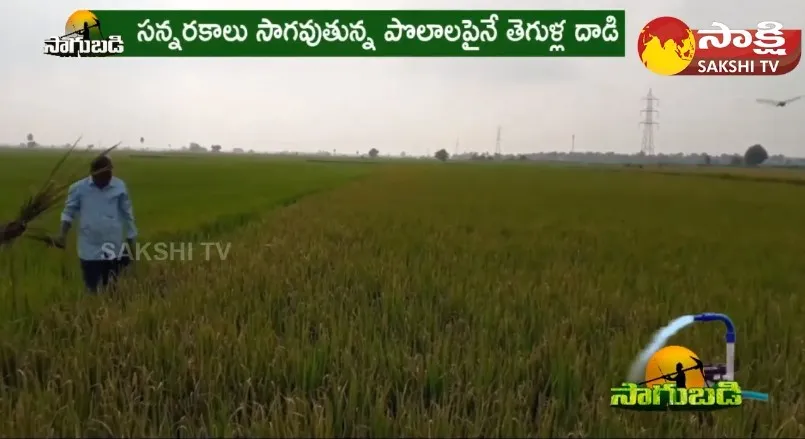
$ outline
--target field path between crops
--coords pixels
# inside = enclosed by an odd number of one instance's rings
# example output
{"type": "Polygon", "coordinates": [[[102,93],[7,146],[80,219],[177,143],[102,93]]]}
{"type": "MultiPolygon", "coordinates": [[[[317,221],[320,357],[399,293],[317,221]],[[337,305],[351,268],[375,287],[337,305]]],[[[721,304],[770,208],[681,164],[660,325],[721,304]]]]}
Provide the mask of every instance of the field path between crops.
{"type": "MultiPolygon", "coordinates": [[[[805,413],[803,364],[805,357],[802,286],[805,282],[802,188],[781,184],[776,190],[723,180],[528,167],[388,165],[361,180],[309,196],[215,238],[233,243],[226,260],[152,262],[122,282],[119,295],[59,302],[40,313],[30,331],[7,335],[0,357],[14,360],[2,366],[7,378],[0,399],[0,430],[15,436],[81,432],[85,435],[150,436],[447,436],[638,436],[650,431],[656,436],[803,436],[805,413]],[[773,394],[774,404],[752,405],[712,417],[615,412],[608,407],[609,389],[623,379],[631,360],[654,331],[678,315],[704,311],[727,312],[738,324],[741,385],[773,394]]],[[[675,339],[707,360],[723,361],[722,328],[695,328],[675,339]]]]}

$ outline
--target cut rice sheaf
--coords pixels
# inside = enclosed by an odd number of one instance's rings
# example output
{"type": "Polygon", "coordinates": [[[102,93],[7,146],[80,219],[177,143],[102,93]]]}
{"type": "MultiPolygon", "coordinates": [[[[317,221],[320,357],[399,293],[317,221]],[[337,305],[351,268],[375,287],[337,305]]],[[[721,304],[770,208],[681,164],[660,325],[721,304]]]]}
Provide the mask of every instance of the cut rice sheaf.
{"type": "MultiPolygon", "coordinates": [[[[68,158],[76,148],[81,138],[78,138],[56,164],[40,189],[23,203],[16,218],[0,227],[0,246],[9,244],[21,236],[45,243],[50,246],[58,246],[56,240],[44,231],[31,229],[29,225],[43,214],[47,212],[63,200],[72,182],[77,180],[82,176],[80,171],[69,173],[68,178],[69,183],[57,183],[55,177],[68,158]]],[[[104,150],[97,157],[104,156],[119,146],[120,142],[104,150]]],[[[108,170],[104,168],[93,172],[93,175],[108,170]]],[[[91,150],[93,146],[89,146],[86,151],[91,150]]]]}

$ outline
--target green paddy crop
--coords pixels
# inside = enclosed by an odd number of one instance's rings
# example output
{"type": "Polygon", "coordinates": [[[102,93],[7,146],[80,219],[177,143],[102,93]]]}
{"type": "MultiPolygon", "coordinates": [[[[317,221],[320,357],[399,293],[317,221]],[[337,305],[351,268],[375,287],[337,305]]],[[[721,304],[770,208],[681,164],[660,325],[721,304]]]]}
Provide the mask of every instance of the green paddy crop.
{"type": "MultiPolygon", "coordinates": [[[[3,321],[0,327],[0,428],[6,435],[129,436],[577,436],[744,436],[805,436],[802,364],[805,358],[802,286],[805,282],[803,186],[769,182],[516,165],[386,164],[381,166],[226,158],[123,158],[117,168],[130,185],[144,239],[215,239],[233,244],[226,260],[143,262],[124,278],[116,295],[89,297],[82,295],[72,247],[64,254],[28,242],[0,253],[2,268],[10,274],[0,286],[3,321]],[[725,312],[735,319],[738,330],[739,381],[752,389],[771,393],[772,401],[707,415],[631,413],[609,409],[609,389],[624,379],[630,362],[654,331],[676,316],[703,311],[725,312]]],[[[723,361],[723,335],[719,326],[698,325],[672,340],[692,349],[707,362],[723,361]]],[[[0,173],[1,184],[25,187],[48,162],[28,155],[14,157],[11,173],[0,173]]]]}

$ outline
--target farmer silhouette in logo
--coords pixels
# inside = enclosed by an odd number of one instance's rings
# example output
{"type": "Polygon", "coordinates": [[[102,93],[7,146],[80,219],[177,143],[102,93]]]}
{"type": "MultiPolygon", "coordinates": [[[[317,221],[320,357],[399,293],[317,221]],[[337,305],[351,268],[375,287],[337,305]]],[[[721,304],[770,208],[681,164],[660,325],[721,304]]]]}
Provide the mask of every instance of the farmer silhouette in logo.
{"type": "Polygon", "coordinates": [[[81,31],[82,39],[86,41],[86,40],[90,40],[90,34],[89,25],[87,21],[84,21],[83,26],[83,31],[81,31]]]}
{"type": "Polygon", "coordinates": [[[676,373],[672,375],[670,374],[663,377],[667,380],[674,381],[677,388],[686,388],[686,380],[685,371],[681,362],[676,364],[676,373]]]}

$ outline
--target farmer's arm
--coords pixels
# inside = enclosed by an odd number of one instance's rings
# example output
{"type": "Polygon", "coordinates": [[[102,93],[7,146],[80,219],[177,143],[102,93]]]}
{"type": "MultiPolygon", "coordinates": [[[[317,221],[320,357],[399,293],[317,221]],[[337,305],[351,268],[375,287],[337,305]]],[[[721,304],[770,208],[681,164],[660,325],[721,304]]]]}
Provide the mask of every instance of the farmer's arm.
{"type": "Polygon", "coordinates": [[[63,241],[65,239],[77,214],[80,210],[80,186],[76,185],[71,186],[68,192],[64,208],[61,215],[61,230],[59,238],[63,241]]]}
{"type": "Polygon", "coordinates": [[[132,202],[130,196],[126,187],[124,187],[122,195],[119,198],[119,206],[122,218],[127,230],[127,241],[132,249],[134,246],[134,240],[136,239],[138,232],[135,221],[132,202]]]}

